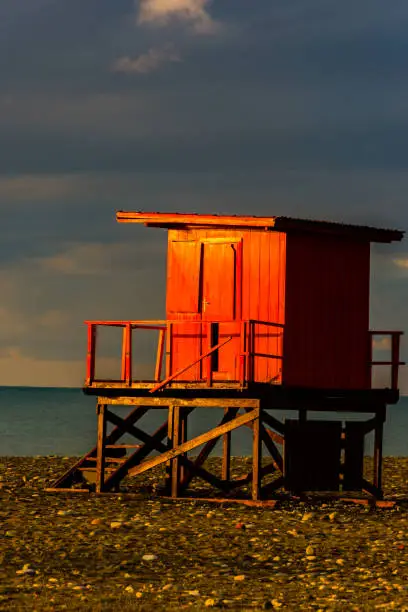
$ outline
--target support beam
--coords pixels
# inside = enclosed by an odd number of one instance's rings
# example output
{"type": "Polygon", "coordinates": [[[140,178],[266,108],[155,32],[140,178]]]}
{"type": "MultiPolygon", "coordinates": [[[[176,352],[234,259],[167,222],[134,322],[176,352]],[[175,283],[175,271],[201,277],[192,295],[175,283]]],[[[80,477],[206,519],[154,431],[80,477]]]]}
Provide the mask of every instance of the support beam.
{"type": "Polygon", "coordinates": [[[179,456],[190,450],[191,450],[202,444],[219,437],[225,433],[241,426],[259,417],[259,409],[254,409],[248,414],[242,415],[225,424],[221,425],[182,444],[175,448],[163,453],[159,457],[154,457],[144,462],[143,464],[132,470],[132,475],[140,474],[169,460],[179,456]]]}
{"type": "Polygon", "coordinates": [[[103,404],[97,404],[97,432],[96,463],[96,492],[99,493],[104,490],[105,470],[105,454],[106,432],[106,406],[103,404]]]}
{"type": "Polygon", "coordinates": [[[252,493],[252,500],[257,502],[260,498],[260,493],[261,475],[260,471],[261,465],[262,451],[260,431],[261,419],[259,410],[258,416],[253,422],[253,464],[252,493]]]}
{"type": "Polygon", "coordinates": [[[374,433],[374,466],[373,483],[376,488],[379,492],[382,498],[382,466],[383,444],[383,424],[385,420],[385,406],[381,411],[377,412],[376,417],[376,423],[374,433]]]}
{"type": "MultiPolygon", "coordinates": [[[[179,457],[177,456],[170,460],[171,462],[171,495],[173,498],[177,498],[179,494],[180,476],[180,464],[179,457]]],[[[173,406],[173,421],[172,444],[173,449],[177,448],[180,444],[181,433],[180,412],[180,406],[173,406]]]]}
{"type": "MultiPolygon", "coordinates": [[[[204,445],[195,461],[193,462],[194,469],[201,467],[205,462],[215,447],[219,439],[219,437],[212,439],[204,445]]],[[[188,471],[187,469],[185,477],[182,478],[181,487],[184,491],[189,485],[195,475],[194,471],[188,471]]],[[[236,415],[239,409],[235,408],[233,409],[229,409],[228,415],[224,413],[224,416],[220,424],[221,425],[232,420],[236,415]]]]}
{"type": "MultiPolygon", "coordinates": [[[[195,408],[180,408],[180,442],[183,443],[187,442],[188,436],[188,417],[195,408]]],[[[180,467],[180,482],[184,479],[187,471],[185,465],[181,464],[180,467]]],[[[188,455],[184,455],[185,457],[188,455]]]]}
{"type": "MultiPolygon", "coordinates": [[[[142,462],[153,450],[157,450],[157,445],[160,444],[167,434],[168,429],[167,420],[150,436],[146,433],[144,439],[144,444],[140,447],[131,455],[127,459],[124,463],[120,465],[116,471],[106,479],[104,486],[106,492],[118,484],[129,472],[134,466],[142,462]]],[[[166,449],[163,443],[162,448],[166,449]]]]}
{"type": "MultiPolygon", "coordinates": [[[[225,482],[230,480],[231,451],[231,432],[229,431],[223,435],[223,444],[222,467],[222,478],[225,482]]],[[[230,408],[224,408],[224,418],[228,419],[230,412],[230,408]]]]}

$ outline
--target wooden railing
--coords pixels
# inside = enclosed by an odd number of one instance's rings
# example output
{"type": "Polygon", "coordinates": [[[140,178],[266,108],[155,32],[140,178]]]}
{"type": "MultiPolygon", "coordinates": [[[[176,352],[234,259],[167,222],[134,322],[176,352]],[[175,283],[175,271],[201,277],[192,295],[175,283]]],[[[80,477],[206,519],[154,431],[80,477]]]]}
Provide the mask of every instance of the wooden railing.
{"type": "Polygon", "coordinates": [[[372,386],[372,370],[373,366],[391,366],[391,387],[394,391],[398,389],[399,369],[400,365],[405,365],[405,362],[400,361],[400,342],[403,331],[390,331],[376,330],[374,331],[369,331],[369,366],[370,386],[372,386]],[[387,361],[388,360],[373,361],[374,339],[375,336],[381,336],[391,338],[390,348],[391,352],[391,359],[387,361]]]}
{"type": "MultiPolygon", "coordinates": [[[[95,376],[95,367],[97,336],[97,327],[115,327],[122,328],[121,376],[116,382],[130,387],[133,381],[132,364],[132,352],[133,347],[132,334],[133,330],[153,330],[159,332],[155,363],[154,376],[150,382],[155,383],[153,390],[161,389],[199,362],[204,364],[202,381],[211,387],[214,381],[213,356],[217,351],[222,351],[225,345],[234,338],[238,339],[237,345],[238,369],[235,382],[243,387],[250,381],[256,381],[256,361],[259,357],[283,361],[283,341],[280,345],[281,349],[280,354],[264,353],[256,350],[256,342],[264,336],[273,337],[270,328],[277,329],[276,336],[282,337],[284,332],[284,324],[257,320],[227,321],[209,321],[155,320],[153,321],[86,321],[88,328],[88,340],[86,386],[90,386],[95,382],[99,382],[95,376]],[[172,366],[172,343],[173,335],[177,335],[174,330],[186,325],[190,327],[196,324],[198,328],[197,332],[207,349],[193,361],[185,364],[174,373],[172,366]],[[213,346],[213,331],[215,325],[225,325],[231,327],[231,323],[236,325],[236,332],[226,333],[227,339],[213,346]],[[166,371],[163,377],[162,369],[165,352],[166,354],[166,371]],[[269,329],[265,332],[261,331],[262,326],[269,329]]],[[[372,384],[372,370],[374,366],[387,366],[391,368],[391,389],[398,390],[399,367],[406,364],[400,360],[400,342],[403,331],[369,331],[369,359],[368,363],[370,388],[372,384]],[[391,360],[373,360],[374,336],[390,337],[391,360]]]]}
{"type": "Polygon", "coordinates": [[[95,365],[98,327],[113,327],[122,328],[121,378],[117,381],[129,387],[133,383],[132,367],[133,347],[132,332],[139,329],[159,331],[154,377],[152,382],[159,383],[152,388],[158,390],[166,385],[196,364],[202,361],[205,365],[205,374],[203,378],[210,388],[213,384],[214,373],[212,365],[212,356],[234,338],[240,339],[237,348],[239,362],[237,382],[243,387],[248,381],[254,380],[256,358],[263,358],[283,360],[282,354],[275,354],[256,352],[256,339],[263,336],[274,337],[269,330],[263,335],[259,330],[259,326],[265,326],[269,328],[277,328],[277,335],[282,336],[285,325],[270,322],[254,320],[236,321],[211,321],[155,320],[153,321],[86,321],[88,329],[87,368],[85,385],[90,386],[95,382],[101,382],[95,376],[95,365]],[[207,350],[192,362],[186,364],[176,372],[172,372],[171,359],[171,343],[175,327],[179,328],[184,325],[191,326],[197,323],[198,328],[197,334],[206,342],[207,350]],[[213,346],[214,326],[223,325],[231,326],[232,324],[237,326],[237,332],[227,333],[227,339],[213,346]],[[166,379],[162,378],[162,365],[165,349],[166,351],[166,379]]]}
{"type": "Polygon", "coordinates": [[[86,380],[86,385],[88,386],[95,382],[95,366],[96,356],[97,328],[100,326],[122,328],[122,347],[121,370],[121,377],[119,381],[124,383],[130,386],[132,381],[132,331],[139,329],[159,331],[159,337],[156,358],[154,381],[161,381],[161,374],[165,343],[165,338],[167,327],[167,321],[162,321],[156,320],[154,321],[86,321],[88,328],[87,361],[86,380]]]}

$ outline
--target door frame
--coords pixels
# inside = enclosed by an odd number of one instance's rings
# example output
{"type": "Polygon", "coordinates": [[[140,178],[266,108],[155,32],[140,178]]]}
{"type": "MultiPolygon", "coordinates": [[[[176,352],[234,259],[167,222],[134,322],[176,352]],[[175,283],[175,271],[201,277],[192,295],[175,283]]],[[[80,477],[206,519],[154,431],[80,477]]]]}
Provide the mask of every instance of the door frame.
{"type": "MultiPolygon", "coordinates": [[[[231,236],[227,236],[221,237],[198,238],[197,242],[203,245],[208,244],[237,244],[236,254],[234,286],[234,313],[233,320],[241,321],[242,315],[242,291],[243,255],[243,237],[231,236]]],[[[202,248],[200,262],[199,289],[199,313],[202,318],[202,294],[203,268],[204,248],[202,248]]]]}
{"type": "MultiPolygon", "coordinates": [[[[201,329],[201,335],[202,343],[204,338],[203,331],[204,325],[208,325],[209,321],[203,320],[203,280],[204,262],[205,244],[223,244],[236,245],[235,256],[234,279],[234,293],[233,316],[231,320],[228,320],[230,324],[237,322],[237,324],[241,321],[242,315],[243,255],[243,237],[231,236],[227,236],[200,238],[196,240],[202,244],[200,264],[199,297],[199,316],[202,322],[201,329]]],[[[214,380],[224,380],[225,376],[225,372],[214,372],[211,373],[214,380]]],[[[231,374],[232,378],[236,378],[238,364],[238,360],[235,358],[232,368],[231,374]]],[[[203,362],[201,362],[201,378],[204,379],[204,373],[205,367],[203,362]]],[[[202,350],[209,348],[202,344],[202,350]]]]}

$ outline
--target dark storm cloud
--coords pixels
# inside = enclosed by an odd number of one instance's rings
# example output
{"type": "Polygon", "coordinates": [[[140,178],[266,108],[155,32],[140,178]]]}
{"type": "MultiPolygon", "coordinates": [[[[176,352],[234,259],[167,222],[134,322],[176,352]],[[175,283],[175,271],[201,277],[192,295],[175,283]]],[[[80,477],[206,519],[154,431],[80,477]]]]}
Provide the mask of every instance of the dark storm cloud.
{"type": "MultiPolygon", "coordinates": [[[[115,209],[180,210],[202,212],[284,214],[408,228],[407,190],[408,143],[408,84],[406,70],[408,11],[406,1],[365,0],[361,2],[325,0],[254,0],[214,0],[206,9],[220,29],[202,36],[187,23],[177,22],[165,27],[149,24],[137,26],[138,3],[128,0],[3,0],[0,4],[0,274],[3,295],[0,307],[0,354],[10,356],[10,369],[20,354],[52,362],[84,358],[83,318],[130,318],[163,316],[166,233],[115,224],[115,209]],[[166,48],[179,60],[166,62],[166,48]]],[[[408,248],[403,244],[374,248],[372,320],[374,325],[406,328],[406,300],[408,248]]]]}

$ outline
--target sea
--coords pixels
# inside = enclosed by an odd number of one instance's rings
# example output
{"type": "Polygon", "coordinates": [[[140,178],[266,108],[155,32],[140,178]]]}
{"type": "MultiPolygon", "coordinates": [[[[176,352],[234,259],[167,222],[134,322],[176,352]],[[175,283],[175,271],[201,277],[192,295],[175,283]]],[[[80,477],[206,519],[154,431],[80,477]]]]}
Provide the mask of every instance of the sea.
{"type": "MultiPolygon", "coordinates": [[[[0,456],[80,456],[89,451],[96,443],[96,401],[95,397],[85,395],[81,389],[69,388],[0,387],[0,456]]],[[[387,407],[387,418],[384,429],[384,456],[408,456],[408,397],[403,396],[397,405],[387,407]]],[[[199,435],[215,425],[222,419],[223,410],[215,408],[195,410],[189,417],[189,437],[199,435]]],[[[232,455],[251,456],[251,431],[247,428],[241,428],[232,433],[232,455]]],[[[148,432],[152,432],[165,421],[166,415],[164,409],[150,410],[139,422],[141,428],[148,432]]],[[[365,420],[369,416],[362,414],[326,413],[308,412],[308,418],[347,420],[365,420]]],[[[296,413],[284,411],[273,411],[274,416],[282,420],[286,418],[296,418],[296,413]]],[[[366,438],[365,454],[372,454],[373,444],[373,435],[369,434],[366,438]]],[[[119,416],[127,416],[130,407],[114,407],[119,416]]],[[[220,442],[214,451],[219,454],[221,450],[220,442]]],[[[123,437],[123,442],[130,439],[123,437]]]]}

